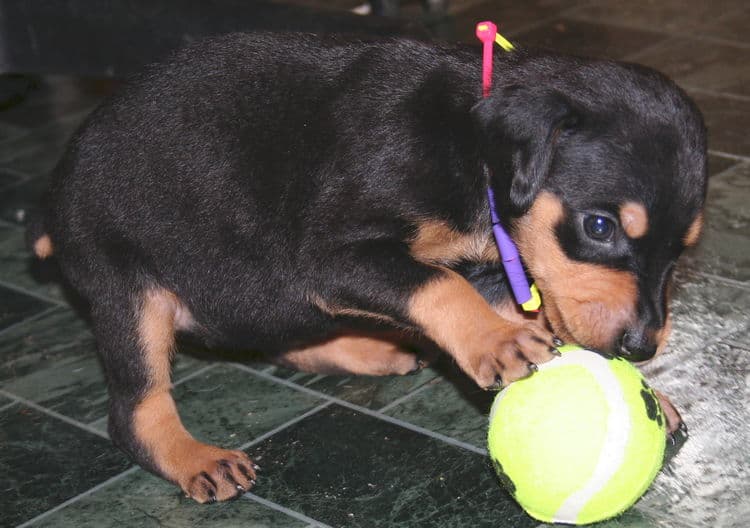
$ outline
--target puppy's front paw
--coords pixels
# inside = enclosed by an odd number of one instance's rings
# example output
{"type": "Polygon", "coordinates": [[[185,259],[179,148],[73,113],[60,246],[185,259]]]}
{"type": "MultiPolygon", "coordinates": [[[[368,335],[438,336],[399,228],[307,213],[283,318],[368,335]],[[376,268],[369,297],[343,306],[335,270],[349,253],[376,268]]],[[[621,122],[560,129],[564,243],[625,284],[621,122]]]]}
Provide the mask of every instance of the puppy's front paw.
{"type": "Polygon", "coordinates": [[[184,469],[181,473],[178,483],[186,495],[200,503],[210,503],[237,498],[250,489],[255,483],[256,475],[255,471],[256,467],[245,453],[241,451],[231,451],[205,445],[201,445],[200,449],[193,453],[192,460],[187,462],[184,469]]]}
{"type": "Polygon", "coordinates": [[[510,323],[501,327],[491,330],[480,336],[469,360],[468,374],[473,377],[478,385],[486,389],[499,389],[517,380],[533,374],[537,369],[537,365],[549,361],[559,354],[554,347],[556,338],[549,332],[535,323],[517,324],[510,323]]]}
{"type": "Polygon", "coordinates": [[[681,434],[687,435],[687,428],[684,423],[680,414],[666,395],[658,391],[654,391],[658,399],[659,403],[666,418],[666,429],[668,435],[674,435],[679,430],[681,434]]]}

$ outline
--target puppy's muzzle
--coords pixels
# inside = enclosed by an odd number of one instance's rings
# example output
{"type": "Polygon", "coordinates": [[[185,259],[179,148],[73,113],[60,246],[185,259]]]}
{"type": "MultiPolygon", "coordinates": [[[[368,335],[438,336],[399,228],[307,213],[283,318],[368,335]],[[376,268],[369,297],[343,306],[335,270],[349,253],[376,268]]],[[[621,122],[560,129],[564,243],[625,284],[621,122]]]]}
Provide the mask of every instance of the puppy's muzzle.
{"type": "Polygon", "coordinates": [[[632,362],[641,362],[650,360],[655,356],[658,345],[653,340],[648,337],[648,333],[630,329],[624,332],[618,339],[614,347],[615,353],[632,362]]]}

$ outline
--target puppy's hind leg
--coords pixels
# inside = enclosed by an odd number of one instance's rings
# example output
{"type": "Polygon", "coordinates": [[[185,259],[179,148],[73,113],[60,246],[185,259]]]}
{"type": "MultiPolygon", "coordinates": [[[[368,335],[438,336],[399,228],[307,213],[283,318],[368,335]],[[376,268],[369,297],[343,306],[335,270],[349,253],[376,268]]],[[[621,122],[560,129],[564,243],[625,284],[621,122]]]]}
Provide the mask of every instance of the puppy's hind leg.
{"type": "Polygon", "coordinates": [[[404,338],[396,335],[379,335],[350,334],[339,336],[321,343],[288,351],[275,358],[276,363],[302,371],[329,374],[348,374],[378,376],[415,374],[429,364],[438,353],[427,344],[420,347],[420,353],[404,338]]]}
{"type": "Polygon", "coordinates": [[[182,424],[171,394],[171,356],[174,346],[175,318],[181,305],[174,295],[164,289],[150,289],[140,294],[136,302],[98,302],[94,304],[92,312],[100,353],[107,377],[110,396],[109,432],[113,441],[145,468],[180,486],[187,495],[201,503],[234,498],[248,490],[255,482],[255,474],[252,463],[244,452],[223,449],[199,442],[190,435],[182,424]]]}

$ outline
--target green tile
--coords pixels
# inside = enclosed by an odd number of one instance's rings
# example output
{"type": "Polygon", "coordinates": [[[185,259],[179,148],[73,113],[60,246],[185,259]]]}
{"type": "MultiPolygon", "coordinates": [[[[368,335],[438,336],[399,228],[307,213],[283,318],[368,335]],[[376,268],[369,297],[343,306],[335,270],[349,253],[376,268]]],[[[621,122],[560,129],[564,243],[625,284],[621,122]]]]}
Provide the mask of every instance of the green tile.
{"type": "Polygon", "coordinates": [[[0,395],[0,409],[2,409],[8,406],[13,404],[15,400],[13,400],[2,395],[0,395]]]}
{"type": "Polygon", "coordinates": [[[498,24],[499,32],[515,40],[516,35],[537,24],[542,20],[549,19],[578,4],[585,3],[586,0],[532,0],[521,2],[496,1],[490,2],[478,2],[471,0],[465,2],[449,2],[449,8],[456,16],[440,19],[431,26],[433,33],[446,40],[456,40],[476,44],[475,27],[477,22],[483,20],[491,20],[498,24]]]}
{"type": "Polygon", "coordinates": [[[0,298],[4,299],[0,305],[0,332],[30,317],[37,315],[53,306],[53,305],[33,296],[25,294],[13,289],[0,285],[0,298]]]}
{"type": "Polygon", "coordinates": [[[343,400],[372,409],[378,410],[429,382],[440,375],[433,368],[426,368],[415,374],[400,376],[327,376],[296,371],[280,367],[257,364],[251,366],[260,369],[267,368],[266,372],[280,378],[343,400]]]}
{"type": "Polygon", "coordinates": [[[653,32],[574,20],[561,18],[514,36],[515,41],[525,46],[540,47],[573,54],[614,59],[622,59],[654,44],[665,39],[663,35],[653,32]]]}
{"type": "Polygon", "coordinates": [[[746,96],[750,95],[750,66],[748,62],[748,53],[746,48],[714,43],[710,45],[696,45],[695,40],[675,38],[651,48],[647,51],[637,55],[637,62],[647,65],[665,73],[679,84],[711,91],[746,96]]]}
{"type": "MultiPolygon", "coordinates": [[[[5,167],[0,167],[0,190],[19,184],[27,178],[27,175],[15,170],[5,167]]],[[[0,138],[4,131],[4,127],[0,126],[0,138]]]]}
{"type": "Polygon", "coordinates": [[[469,378],[457,372],[448,379],[442,378],[437,380],[427,388],[396,406],[386,411],[388,415],[438,433],[454,438],[483,449],[486,447],[486,439],[489,410],[496,393],[480,390],[469,378]]]}
{"type": "Polygon", "coordinates": [[[5,188],[0,196],[0,219],[20,225],[25,225],[28,219],[28,215],[29,211],[40,207],[42,196],[49,186],[48,178],[42,177],[34,177],[26,180],[18,184],[5,188]]]}
{"type": "Polygon", "coordinates": [[[248,452],[262,468],[259,484],[254,493],[332,526],[373,527],[467,526],[476,527],[512,526],[519,528],[537,526],[498,485],[493,471],[485,457],[354,411],[335,406],[322,411],[275,435],[248,452]]]}
{"type": "Polygon", "coordinates": [[[746,0],[717,0],[713,2],[685,2],[685,0],[662,0],[658,1],[646,0],[600,0],[596,2],[590,2],[585,7],[574,10],[572,16],[589,20],[641,28],[650,28],[656,31],[685,32],[692,33],[706,28],[716,20],[718,14],[722,14],[732,11],[736,11],[744,6],[746,0]]]}
{"type": "Polygon", "coordinates": [[[197,439],[230,447],[238,447],[323,403],[321,399],[256,376],[228,365],[220,365],[175,387],[173,393],[181,416],[186,427],[197,439]]]}
{"type": "Polygon", "coordinates": [[[746,8],[738,12],[733,12],[720,18],[715,18],[712,24],[704,30],[704,34],[708,36],[747,43],[750,42],[750,35],[747,30],[750,25],[750,8],[746,8]]]}
{"type": "MultiPolygon", "coordinates": [[[[0,335],[0,387],[9,392],[42,405],[64,415],[86,423],[102,418],[107,412],[107,389],[96,354],[94,339],[87,323],[70,310],[59,308],[36,320],[21,324],[0,335]]],[[[207,364],[182,354],[177,354],[172,375],[176,381],[207,364]]]]}
{"type": "Polygon", "coordinates": [[[706,223],[702,239],[697,247],[689,252],[687,256],[692,266],[701,271],[742,281],[750,281],[750,163],[741,163],[710,179],[706,211],[706,223]]]}
{"type": "Polygon", "coordinates": [[[137,471],[112,483],[43,519],[31,525],[35,527],[74,528],[148,528],[156,526],[175,527],[190,527],[194,526],[224,528],[242,527],[273,528],[304,528],[308,524],[247,499],[243,499],[211,505],[201,505],[185,496],[172,485],[142,470],[137,471]]]}
{"type": "Polygon", "coordinates": [[[708,173],[710,177],[712,177],[723,172],[731,167],[738,165],[739,163],[737,160],[729,158],[709,154],[708,159],[708,173]]]}
{"type": "Polygon", "coordinates": [[[35,259],[27,249],[25,243],[23,227],[0,224],[0,281],[20,287],[26,290],[52,300],[62,302],[66,300],[61,283],[59,271],[54,260],[42,261],[35,259]]]}
{"type": "Polygon", "coordinates": [[[747,124],[750,119],[750,101],[746,98],[735,98],[709,94],[702,92],[688,90],[689,95],[695,100],[702,112],[708,129],[709,148],[716,151],[743,156],[750,156],[750,137],[747,133],[747,124]]]}
{"type": "Polygon", "coordinates": [[[0,496],[0,526],[14,526],[32,518],[110,478],[126,469],[130,465],[126,458],[106,440],[48,416],[26,406],[18,405],[0,412],[0,472],[3,476],[2,492],[0,496]]]}

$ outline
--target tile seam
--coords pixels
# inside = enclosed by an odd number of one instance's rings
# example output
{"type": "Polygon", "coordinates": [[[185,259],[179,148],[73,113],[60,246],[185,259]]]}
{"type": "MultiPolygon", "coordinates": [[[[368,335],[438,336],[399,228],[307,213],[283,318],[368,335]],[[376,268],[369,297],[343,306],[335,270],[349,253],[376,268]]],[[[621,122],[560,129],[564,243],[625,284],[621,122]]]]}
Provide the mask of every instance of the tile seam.
{"type": "Polygon", "coordinates": [[[750,102],[750,96],[730,92],[718,91],[699,87],[694,85],[683,83],[679,83],[686,91],[695,93],[709,95],[715,97],[729,99],[744,102],[750,102]]]}
{"type": "MultiPolygon", "coordinates": [[[[212,363],[201,368],[181,378],[174,382],[172,386],[173,388],[198,376],[217,367],[221,363],[212,363]]],[[[108,413],[93,420],[89,421],[86,425],[90,427],[97,427],[93,424],[108,419],[108,413]]]]}
{"type": "MultiPolygon", "coordinates": [[[[124,471],[71,498],[39,515],[17,526],[17,528],[25,528],[35,523],[93,493],[141,469],[138,465],[131,467],[124,471]]],[[[270,431],[237,448],[243,450],[255,444],[260,442],[284,429],[293,425],[302,420],[331,405],[334,402],[326,402],[305,413],[290,420],[270,431]]],[[[324,526],[310,518],[317,526],[324,526]]],[[[5,391],[0,390],[0,395],[5,391]]]]}
{"type": "Polygon", "coordinates": [[[294,510],[288,508],[267,499],[258,496],[251,492],[248,492],[241,497],[258,503],[268,508],[285,514],[288,516],[304,522],[308,523],[308,526],[312,526],[322,528],[331,528],[329,525],[325,524],[294,510]]]}
{"type": "Polygon", "coordinates": [[[20,286],[7,282],[3,280],[0,280],[0,286],[5,287],[18,293],[22,293],[27,295],[54,305],[60,307],[71,308],[68,304],[62,301],[52,299],[41,294],[32,291],[20,286]]]}
{"type": "Polygon", "coordinates": [[[309,417],[314,415],[328,407],[333,406],[333,402],[327,401],[315,407],[269,431],[243,444],[236,449],[243,450],[243,451],[264,441],[274,435],[288,428],[309,417]]]}
{"type": "Polygon", "coordinates": [[[3,336],[3,334],[8,333],[14,329],[25,324],[30,323],[42,318],[50,313],[60,309],[60,306],[51,306],[38,313],[28,317],[9,326],[0,330],[0,336],[3,336]]]}
{"type": "Polygon", "coordinates": [[[19,404],[19,402],[17,401],[13,401],[11,402],[0,406],[0,412],[3,412],[13,407],[14,406],[19,404]]]}
{"type": "Polygon", "coordinates": [[[420,393],[437,384],[440,380],[444,379],[441,377],[437,377],[425,383],[424,384],[403,396],[400,397],[379,409],[377,412],[384,413],[409,400],[416,395],[420,393]]]}
{"type": "Polygon", "coordinates": [[[750,43],[724,38],[685,32],[659,29],[638,24],[629,24],[611,20],[603,21],[592,16],[579,13],[586,6],[578,6],[561,12],[558,18],[565,18],[607,26],[616,27],[624,29],[637,30],[690,40],[705,42],[743,49],[750,49],[750,43]]]}
{"type": "Polygon", "coordinates": [[[254,369],[245,365],[237,363],[232,363],[235,367],[246,371],[269,380],[332,402],[338,405],[387,422],[432,438],[479,455],[485,456],[487,454],[486,450],[473,445],[451,437],[381,413],[376,411],[318,391],[299,385],[295,383],[254,369]]]}
{"type": "Polygon", "coordinates": [[[740,155],[726,152],[713,149],[708,149],[708,153],[716,156],[734,160],[741,162],[750,162],[750,156],[740,155]]]}
{"type": "Polygon", "coordinates": [[[32,408],[42,413],[85,431],[91,433],[104,439],[109,440],[109,436],[105,433],[77,420],[64,415],[25,398],[16,395],[3,389],[0,389],[0,395],[1,395],[14,400],[24,405],[32,408]]]}
{"type": "Polygon", "coordinates": [[[17,528],[25,528],[32,525],[37,522],[76,502],[81,499],[121,479],[138,470],[139,466],[133,466],[128,469],[114,476],[71,498],[25,522],[17,526],[17,528]]]}

